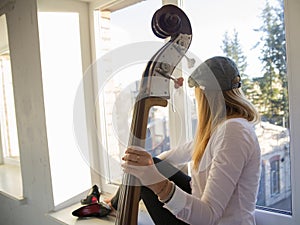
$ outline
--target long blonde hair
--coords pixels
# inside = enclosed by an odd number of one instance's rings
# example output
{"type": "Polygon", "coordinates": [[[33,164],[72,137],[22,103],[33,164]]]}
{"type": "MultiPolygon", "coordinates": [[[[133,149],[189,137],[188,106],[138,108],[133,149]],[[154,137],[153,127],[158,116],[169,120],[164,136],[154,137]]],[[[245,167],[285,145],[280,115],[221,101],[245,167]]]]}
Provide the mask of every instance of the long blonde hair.
{"type": "Polygon", "coordinates": [[[196,133],[195,138],[195,145],[193,154],[192,158],[193,162],[193,168],[197,170],[200,162],[212,133],[217,127],[221,123],[230,118],[244,118],[249,121],[255,123],[259,122],[260,117],[257,111],[250,101],[243,94],[242,90],[238,89],[234,89],[226,91],[209,91],[207,90],[203,91],[200,87],[195,87],[195,96],[197,104],[198,121],[196,133]]]}

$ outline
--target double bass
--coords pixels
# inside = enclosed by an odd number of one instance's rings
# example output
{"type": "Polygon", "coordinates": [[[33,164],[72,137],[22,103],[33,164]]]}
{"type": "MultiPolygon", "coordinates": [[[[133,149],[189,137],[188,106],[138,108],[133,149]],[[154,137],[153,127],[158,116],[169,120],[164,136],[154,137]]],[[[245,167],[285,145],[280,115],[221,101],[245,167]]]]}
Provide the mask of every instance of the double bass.
{"type": "MultiPolygon", "coordinates": [[[[190,45],[192,38],[192,31],[189,19],[181,9],[174,5],[164,5],[154,13],[151,24],[153,33],[160,38],[169,38],[168,42],[154,54],[147,64],[144,72],[142,75],[139,91],[135,102],[128,144],[130,146],[136,146],[145,147],[145,143],[149,113],[150,109],[155,106],[167,107],[170,96],[169,85],[170,87],[170,80],[174,81],[176,87],[182,86],[183,78],[175,78],[172,74],[177,65],[185,55],[190,45]]],[[[138,179],[130,174],[124,173],[122,179],[122,184],[120,190],[117,215],[115,225],[137,225],[140,196],[140,184],[138,179]]],[[[190,61],[193,59],[186,58],[190,61]]]]}

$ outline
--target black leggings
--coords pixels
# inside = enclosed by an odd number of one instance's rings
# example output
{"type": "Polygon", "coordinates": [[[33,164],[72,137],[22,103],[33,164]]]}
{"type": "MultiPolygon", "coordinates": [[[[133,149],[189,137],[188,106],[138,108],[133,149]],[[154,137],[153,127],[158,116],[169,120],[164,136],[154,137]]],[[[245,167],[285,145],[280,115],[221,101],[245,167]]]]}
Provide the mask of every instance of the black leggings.
{"type": "MultiPolygon", "coordinates": [[[[141,192],[141,197],[146,207],[149,214],[156,225],[166,225],[170,224],[175,225],[186,225],[186,223],[176,218],[170,211],[163,207],[164,204],[159,201],[157,197],[153,192],[153,191],[146,187],[142,185],[141,192]]],[[[191,193],[190,180],[192,179],[187,175],[170,164],[157,158],[153,158],[155,164],[160,173],[167,177],[183,190],[188,193],[191,193]]],[[[118,200],[119,196],[119,189],[118,191],[111,201],[112,206],[117,209],[118,200]]]]}

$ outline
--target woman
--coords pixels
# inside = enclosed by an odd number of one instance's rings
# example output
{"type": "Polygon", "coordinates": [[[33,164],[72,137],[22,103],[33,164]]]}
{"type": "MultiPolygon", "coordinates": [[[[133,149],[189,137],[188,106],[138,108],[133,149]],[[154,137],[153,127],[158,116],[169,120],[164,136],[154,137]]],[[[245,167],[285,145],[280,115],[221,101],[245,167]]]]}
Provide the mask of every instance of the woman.
{"type": "Polygon", "coordinates": [[[240,89],[241,84],[239,72],[234,62],[229,58],[218,56],[207,60],[198,67],[189,78],[189,87],[195,87],[195,94],[198,112],[198,124],[194,142],[186,144],[178,148],[164,153],[157,157],[161,159],[152,159],[150,154],[140,147],[128,147],[123,158],[124,162],[122,165],[124,172],[129,173],[139,178],[143,186],[141,196],[155,224],[178,224],[207,225],[211,224],[226,225],[255,225],[254,212],[260,172],[260,149],[254,129],[254,124],[259,121],[259,115],[251,103],[245,98],[240,89]],[[191,178],[184,174],[175,170],[170,164],[181,164],[190,160],[192,163],[191,178]]]}

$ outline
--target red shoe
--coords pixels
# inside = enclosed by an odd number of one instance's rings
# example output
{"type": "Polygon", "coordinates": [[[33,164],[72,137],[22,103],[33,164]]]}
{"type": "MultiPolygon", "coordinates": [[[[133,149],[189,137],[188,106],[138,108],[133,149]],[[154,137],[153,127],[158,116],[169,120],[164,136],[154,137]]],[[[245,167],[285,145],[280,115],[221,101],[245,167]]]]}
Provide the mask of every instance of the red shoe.
{"type": "Polygon", "coordinates": [[[96,203],[85,206],[82,207],[72,212],[72,215],[80,218],[81,217],[98,217],[98,218],[106,216],[111,212],[111,208],[105,203],[101,202],[100,203],[96,203]]]}

